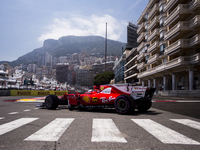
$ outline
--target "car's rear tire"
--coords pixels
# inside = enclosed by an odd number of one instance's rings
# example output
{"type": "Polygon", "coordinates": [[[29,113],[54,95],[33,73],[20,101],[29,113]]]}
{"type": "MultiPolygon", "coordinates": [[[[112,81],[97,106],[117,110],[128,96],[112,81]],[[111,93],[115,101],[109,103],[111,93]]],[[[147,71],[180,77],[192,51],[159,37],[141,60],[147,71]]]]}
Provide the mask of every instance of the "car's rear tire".
{"type": "Polygon", "coordinates": [[[58,106],[59,102],[59,98],[55,95],[48,95],[45,99],[45,105],[47,109],[56,109],[58,106]]]}
{"type": "Polygon", "coordinates": [[[114,102],[115,109],[118,113],[122,114],[126,114],[131,113],[134,111],[135,107],[134,99],[129,95],[121,95],[117,97],[114,102]]]}

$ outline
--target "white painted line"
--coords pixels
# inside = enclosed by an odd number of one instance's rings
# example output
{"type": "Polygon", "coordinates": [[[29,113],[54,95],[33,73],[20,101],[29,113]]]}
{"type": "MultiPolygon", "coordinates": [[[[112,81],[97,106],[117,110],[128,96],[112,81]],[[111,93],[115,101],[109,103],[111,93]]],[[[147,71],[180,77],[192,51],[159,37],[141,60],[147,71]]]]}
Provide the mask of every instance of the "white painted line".
{"type": "Polygon", "coordinates": [[[33,109],[37,109],[39,108],[35,108],[33,109]]]}
{"type": "Polygon", "coordinates": [[[93,119],[92,134],[92,136],[91,141],[94,142],[116,142],[127,143],[126,139],[123,136],[115,124],[112,119],[93,119]]]}
{"type": "Polygon", "coordinates": [[[26,112],[28,111],[31,111],[31,109],[26,109],[28,110],[22,110],[26,112]]]}
{"type": "Polygon", "coordinates": [[[22,126],[38,119],[39,118],[21,118],[19,119],[18,119],[14,121],[7,123],[6,123],[2,125],[0,125],[0,135],[1,135],[13,130],[22,126]]]}
{"type": "Polygon", "coordinates": [[[188,103],[192,102],[195,103],[195,102],[198,103],[200,102],[199,100],[190,100],[186,101],[182,100],[178,100],[177,102],[180,102],[185,103],[183,102],[188,103]]]}
{"type": "Polygon", "coordinates": [[[10,115],[14,114],[18,114],[20,112],[12,112],[7,114],[12,114],[10,115]]]}
{"type": "Polygon", "coordinates": [[[148,132],[154,136],[159,140],[164,143],[169,144],[187,144],[196,145],[200,145],[200,143],[185,136],[173,130],[155,122],[149,119],[130,119],[134,122],[143,128],[148,132]]]}
{"type": "Polygon", "coordinates": [[[169,119],[171,120],[178,123],[188,126],[195,129],[200,130],[200,122],[195,121],[188,119],[169,119]]]}
{"type": "Polygon", "coordinates": [[[0,119],[4,119],[4,117],[0,117],[0,119]]]}
{"type": "Polygon", "coordinates": [[[26,141],[57,141],[62,135],[72,122],[73,122],[74,118],[56,118],[55,120],[51,122],[47,125],[36,132],[28,137],[29,138],[23,139],[26,141]]]}

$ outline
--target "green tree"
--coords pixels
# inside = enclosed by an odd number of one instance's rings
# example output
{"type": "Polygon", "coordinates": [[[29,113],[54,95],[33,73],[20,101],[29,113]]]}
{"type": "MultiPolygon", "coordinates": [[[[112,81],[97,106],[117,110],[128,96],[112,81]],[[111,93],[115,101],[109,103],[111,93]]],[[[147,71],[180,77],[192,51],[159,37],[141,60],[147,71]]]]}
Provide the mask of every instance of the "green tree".
{"type": "Polygon", "coordinates": [[[94,81],[93,84],[96,85],[100,85],[109,84],[112,79],[114,79],[114,73],[109,71],[109,72],[102,73],[97,75],[94,77],[94,81]]]}

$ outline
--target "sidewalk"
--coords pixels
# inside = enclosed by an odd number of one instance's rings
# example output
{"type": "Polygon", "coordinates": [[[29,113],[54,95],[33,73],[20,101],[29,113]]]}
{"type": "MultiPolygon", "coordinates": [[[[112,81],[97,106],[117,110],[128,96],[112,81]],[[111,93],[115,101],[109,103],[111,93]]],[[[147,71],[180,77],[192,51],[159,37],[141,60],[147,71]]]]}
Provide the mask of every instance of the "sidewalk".
{"type": "Polygon", "coordinates": [[[153,100],[200,100],[200,97],[180,97],[166,96],[154,95],[153,98],[153,100]]]}

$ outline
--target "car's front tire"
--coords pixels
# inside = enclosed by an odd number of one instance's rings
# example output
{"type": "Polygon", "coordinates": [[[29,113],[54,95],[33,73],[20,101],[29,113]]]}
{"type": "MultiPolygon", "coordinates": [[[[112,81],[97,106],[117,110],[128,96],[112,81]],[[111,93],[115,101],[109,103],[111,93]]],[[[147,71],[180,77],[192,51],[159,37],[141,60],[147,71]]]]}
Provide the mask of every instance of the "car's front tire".
{"type": "Polygon", "coordinates": [[[59,102],[59,98],[55,95],[48,95],[45,99],[45,105],[47,109],[56,109],[58,106],[59,102]]]}
{"type": "Polygon", "coordinates": [[[118,96],[115,100],[114,104],[115,108],[116,111],[121,114],[125,114],[130,113],[134,111],[135,107],[134,99],[129,95],[121,95],[119,96],[118,96]]]}

